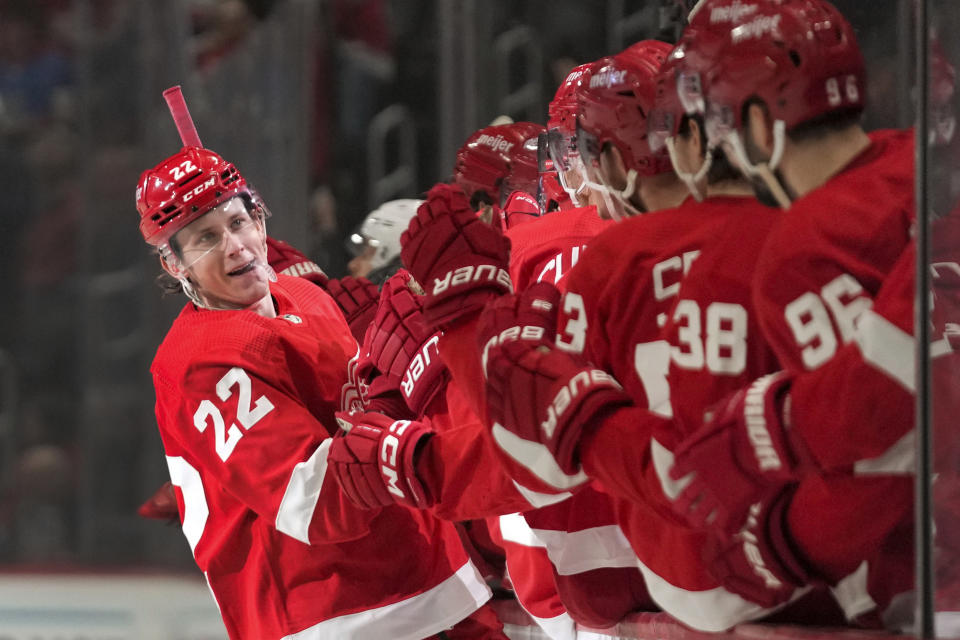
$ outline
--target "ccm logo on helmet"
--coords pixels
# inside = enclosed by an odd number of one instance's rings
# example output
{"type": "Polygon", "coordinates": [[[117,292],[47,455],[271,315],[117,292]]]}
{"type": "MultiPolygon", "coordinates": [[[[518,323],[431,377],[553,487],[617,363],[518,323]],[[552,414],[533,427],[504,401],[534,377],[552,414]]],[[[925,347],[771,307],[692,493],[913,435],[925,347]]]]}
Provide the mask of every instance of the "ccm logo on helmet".
{"type": "Polygon", "coordinates": [[[216,179],[215,177],[211,177],[203,183],[195,187],[183,195],[182,198],[183,203],[186,203],[215,185],[216,179]]]}
{"type": "Polygon", "coordinates": [[[388,435],[383,438],[381,449],[381,471],[386,481],[386,487],[388,491],[402,498],[406,496],[398,485],[399,474],[397,470],[397,452],[400,443],[398,436],[402,436],[404,432],[412,423],[408,420],[399,420],[390,425],[388,435]]]}
{"type": "Polygon", "coordinates": [[[495,151],[509,152],[514,144],[506,141],[501,135],[492,136],[488,134],[482,134],[477,140],[477,144],[489,147],[495,151]]]}
{"type": "Polygon", "coordinates": [[[426,367],[431,364],[431,357],[430,352],[431,346],[438,354],[438,349],[439,333],[430,338],[413,359],[407,369],[404,378],[401,382],[401,386],[405,397],[409,398],[413,391],[414,385],[421,377],[426,367]]]}
{"type": "Polygon", "coordinates": [[[541,427],[547,438],[551,438],[557,425],[557,420],[569,407],[571,403],[582,391],[586,391],[595,386],[600,386],[618,389],[622,388],[616,380],[604,371],[593,369],[579,372],[557,393],[547,411],[547,419],[541,423],[541,427]]]}

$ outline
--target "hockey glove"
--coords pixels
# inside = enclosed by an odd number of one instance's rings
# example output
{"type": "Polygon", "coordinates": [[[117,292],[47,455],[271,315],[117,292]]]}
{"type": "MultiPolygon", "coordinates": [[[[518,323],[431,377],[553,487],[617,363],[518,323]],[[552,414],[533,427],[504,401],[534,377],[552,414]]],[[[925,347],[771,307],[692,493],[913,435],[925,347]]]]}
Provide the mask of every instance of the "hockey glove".
{"type": "Polygon", "coordinates": [[[326,289],[330,280],[319,266],[294,247],[284,242],[267,236],[267,257],[269,265],[278,273],[305,278],[326,289]]]}
{"type": "Polygon", "coordinates": [[[361,351],[359,370],[361,377],[371,377],[379,372],[379,378],[370,381],[372,390],[381,385],[399,390],[406,404],[414,416],[420,417],[434,398],[445,389],[449,378],[449,372],[439,356],[438,348],[440,333],[432,331],[425,323],[422,311],[423,297],[410,289],[411,277],[408,271],[401,270],[384,284],[375,318],[368,326],[361,351]]]}
{"type": "Polygon", "coordinates": [[[726,589],[766,608],[776,607],[790,601],[796,594],[798,588],[819,584],[808,571],[790,540],[787,530],[787,510],[795,490],[795,485],[784,485],[780,491],[768,493],[768,498],[751,505],[742,530],[730,535],[713,532],[703,554],[712,574],[726,589]]]}
{"type": "Polygon", "coordinates": [[[760,378],[728,399],[713,419],[679,444],[670,473],[673,479],[686,485],[672,502],[674,510],[693,526],[718,530],[724,534],[731,535],[741,530],[753,505],[768,498],[771,492],[779,492],[784,484],[795,480],[812,464],[801,443],[792,441],[783,416],[791,379],[786,373],[781,372],[760,378]]]}
{"type": "Polygon", "coordinates": [[[401,237],[401,261],[426,291],[424,315],[428,325],[435,329],[447,329],[455,323],[478,312],[490,298],[513,291],[508,269],[510,242],[496,226],[482,222],[471,208],[465,195],[458,186],[440,183],[434,186],[401,237]]]}
{"type": "Polygon", "coordinates": [[[368,509],[397,504],[418,508],[427,508],[433,504],[434,499],[430,491],[422,485],[416,474],[416,457],[419,449],[434,433],[421,423],[404,420],[395,420],[376,413],[355,413],[339,412],[336,417],[343,431],[335,436],[328,452],[328,465],[347,497],[359,507],[368,509]]]}
{"type": "Polygon", "coordinates": [[[177,501],[174,489],[171,482],[167,481],[146,501],[137,510],[138,515],[143,518],[161,520],[171,524],[179,523],[179,514],[177,501]]]}
{"type": "Polygon", "coordinates": [[[550,283],[535,283],[521,293],[501,297],[489,303],[483,312],[478,323],[477,334],[482,355],[482,363],[485,376],[490,351],[507,342],[516,341],[533,346],[540,344],[550,345],[554,343],[561,296],[560,292],[550,283]]]}
{"type": "Polygon", "coordinates": [[[328,282],[327,291],[342,310],[351,332],[358,342],[362,341],[368,326],[376,314],[379,292],[375,284],[364,278],[355,278],[351,276],[346,276],[340,279],[332,279],[328,282]]]}
{"type": "Polygon", "coordinates": [[[591,367],[575,356],[546,345],[532,346],[519,342],[508,342],[490,351],[487,367],[487,407],[494,439],[505,455],[502,459],[516,482],[534,491],[549,493],[574,489],[588,481],[579,461],[578,446],[584,429],[597,424],[611,412],[630,403],[629,398],[609,374],[591,367]]]}

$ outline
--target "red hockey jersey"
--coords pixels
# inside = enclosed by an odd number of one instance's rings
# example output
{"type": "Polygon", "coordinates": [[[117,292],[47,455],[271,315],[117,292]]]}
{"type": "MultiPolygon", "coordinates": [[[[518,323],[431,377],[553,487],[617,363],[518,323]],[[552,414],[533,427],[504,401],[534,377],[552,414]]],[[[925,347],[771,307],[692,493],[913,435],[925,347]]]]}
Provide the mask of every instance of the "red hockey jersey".
{"type": "Polygon", "coordinates": [[[207,311],[188,304],[177,318],[157,352],[152,368],[157,397],[156,413],[173,483],[178,489],[184,533],[209,584],[231,638],[421,638],[448,628],[478,608],[491,595],[463,549],[454,526],[428,514],[397,507],[366,511],[352,506],[325,472],[330,436],[336,428],[334,412],[355,402],[357,391],[348,373],[353,371],[357,347],[335,302],[313,283],[282,275],[270,287],[279,313],[272,320],[247,311],[207,311]]]}
{"type": "Polygon", "coordinates": [[[621,223],[626,234],[607,233],[593,242],[592,250],[571,274],[566,299],[582,290],[585,355],[615,376],[634,399],[636,408],[620,410],[604,421],[603,427],[585,438],[581,447],[585,470],[615,496],[616,517],[635,551],[651,596],[662,608],[690,626],[715,632],[767,613],[763,609],[720,587],[700,558],[706,537],[677,518],[660,488],[657,469],[670,466],[671,450],[685,431],[700,426],[705,407],[721,399],[727,389],[735,389],[775,366],[758,330],[751,331],[749,286],[753,260],[780,213],[748,197],[714,197],[698,203],[690,199],[675,211],[653,213],[621,223]],[[581,286],[577,272],[592,266],[594,276],[581,286]],[[606,256],[607,264],[590,265],[597,255],[606,256]]]}
{"type": "MultiPolygon", "coordinates": [[[[670,346],[669,385],[675,432],[681,436],[691,433],[703,424],[706,412],[728,394],[749,384],[755,379],[780,368],[761,330],[753,307],[751,282],[758,255],[768,236],[784,215],[782,210],[765,206],[753,198],[712,198],[703,203],[724,208],[722,229],[708,239],[680,286],[677,301],[663,334],[670,346]]],[[[650,360],[642,363],[638,355],[637,367],[645,366],[651,379],[655,374],[650,360]]]]}
{"type": "Polygon", "coordinates": [[[516,291],[520,291],[537,282],[548,282],[558,286],[570,270],[578,261],[590,240],[614,223],[600,218],[595,207],[591,206],[553,212],[526,223],[510,227],[505,234],[511,241],[510,275],[516,291]]]}
{"type": "Polygon", "coordinates": [[[794,202],[779,226],[770,235],[758,261],[754,284],[755,304],[763,330],[783,367],[790,370],[814,369],[829,360],[852,336],[856,317],[871,304],[871,300],[911,238],[915,217],[914,192],[914,148],[912,131],[884,131],[871,134],[871,145],[824,185],[794,202]]]}

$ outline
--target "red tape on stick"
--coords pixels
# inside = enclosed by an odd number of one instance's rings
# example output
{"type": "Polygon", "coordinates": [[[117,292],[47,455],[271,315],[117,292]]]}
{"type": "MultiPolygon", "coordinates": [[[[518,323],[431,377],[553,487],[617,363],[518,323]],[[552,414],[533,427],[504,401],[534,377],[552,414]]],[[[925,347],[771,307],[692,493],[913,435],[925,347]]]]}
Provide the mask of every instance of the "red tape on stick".
{"type": "Polygon", "coordinates": [[[164,90],[163,94],[181,139],[184,146],[203,147],[195,126],[183,97],[180,84],[164,90]]]}

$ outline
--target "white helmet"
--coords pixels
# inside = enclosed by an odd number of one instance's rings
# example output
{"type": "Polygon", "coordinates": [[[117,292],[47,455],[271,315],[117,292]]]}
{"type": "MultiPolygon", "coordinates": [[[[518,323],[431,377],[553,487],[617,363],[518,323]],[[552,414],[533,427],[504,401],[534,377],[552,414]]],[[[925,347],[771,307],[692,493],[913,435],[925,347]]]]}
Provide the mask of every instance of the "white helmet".
{"type": "Polygon", "coordinates": [[[369,213],[361,224],[359,230],[351,235],[348,244],[353,255],[360,255],[369,247],[373,247],[374,251],[371,260],[371,271],[377,271],[399,258],[401,250],[400,238],[411,220],[416,214],[418,207],[425,201],[417,199],[397,199],[382,203],[379,207],[369,213]]]}

